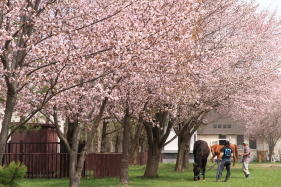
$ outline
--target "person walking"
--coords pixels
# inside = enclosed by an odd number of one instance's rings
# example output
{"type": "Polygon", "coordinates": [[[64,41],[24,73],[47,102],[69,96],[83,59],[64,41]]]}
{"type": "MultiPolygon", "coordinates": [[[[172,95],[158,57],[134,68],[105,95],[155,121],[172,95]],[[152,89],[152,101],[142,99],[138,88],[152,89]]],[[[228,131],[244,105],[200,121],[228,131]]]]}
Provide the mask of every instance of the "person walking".
{"type": "Polygon", "coordinates": [[[216,179],[217,182],[221,179],[222,173],[224,169],[224,167],[226,168],[227,172],[224,182],[227,182],[230,177],[231,163],[231,158],[233,155],[233,151],[230,147],[230,145],[229,141],[226,141],[224,147],[219,151],[221,152],[218,159],[219,161],[219,165],[217,170],[216,179]]]}
{"type": "Polygon", "coordinates": [[[243,142],[243,153],[238,155],[242,156],[242,166],[243,172],[246,178],[249,178],[250,176],[249,166],[250,160],[250,150],[249,146],[247,142],[243,142]]]}

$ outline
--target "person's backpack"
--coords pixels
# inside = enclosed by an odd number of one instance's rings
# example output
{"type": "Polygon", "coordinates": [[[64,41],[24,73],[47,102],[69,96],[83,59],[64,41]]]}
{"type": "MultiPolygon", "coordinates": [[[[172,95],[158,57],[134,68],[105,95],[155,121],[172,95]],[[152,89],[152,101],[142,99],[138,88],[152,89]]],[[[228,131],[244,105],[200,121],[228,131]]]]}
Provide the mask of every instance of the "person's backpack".
{"type": "Polygon", "coordinates": [[[224,155],[227,157],[231,157],[231,152],[233,151],[229,148],[225,148],[224,151],[224,155]]]}

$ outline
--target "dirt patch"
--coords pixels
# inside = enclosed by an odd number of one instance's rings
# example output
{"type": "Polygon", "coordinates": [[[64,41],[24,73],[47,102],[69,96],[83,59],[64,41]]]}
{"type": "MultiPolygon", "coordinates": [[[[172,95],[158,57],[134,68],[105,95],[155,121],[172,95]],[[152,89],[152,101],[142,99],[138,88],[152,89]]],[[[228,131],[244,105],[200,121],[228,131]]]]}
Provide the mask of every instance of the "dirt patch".
{"type": "Polygon", "coordinates": [[[258,169],[258,167],[267,168],[281,168],[281,164],[273,164],[267,163],[269,164],[261,164],[253,165],[253,167],[257,167],[258,169]]]}
{"type": "Polygon", "coordinates": [[[268,167],[277,168],[281,168],[281,165],[271,165],[268,167]]]}

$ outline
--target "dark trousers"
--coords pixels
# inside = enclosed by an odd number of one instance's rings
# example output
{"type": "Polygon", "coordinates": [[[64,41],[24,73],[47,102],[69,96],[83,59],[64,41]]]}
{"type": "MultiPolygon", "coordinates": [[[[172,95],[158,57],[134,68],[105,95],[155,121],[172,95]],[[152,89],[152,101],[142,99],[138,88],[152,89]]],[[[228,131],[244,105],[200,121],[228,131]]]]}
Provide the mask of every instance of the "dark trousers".
{"type": "Polygon", "coordinates": [[[227,173],[225,179],[226,182],[228,180],[230,176],[230,172],[231,162],[230,160],[223,160],[219,162],[219,165],[217,170],[216,179],[217,181],[221,178],[223,170],[224,170],[224,167],[226,167],[227,173]]]}

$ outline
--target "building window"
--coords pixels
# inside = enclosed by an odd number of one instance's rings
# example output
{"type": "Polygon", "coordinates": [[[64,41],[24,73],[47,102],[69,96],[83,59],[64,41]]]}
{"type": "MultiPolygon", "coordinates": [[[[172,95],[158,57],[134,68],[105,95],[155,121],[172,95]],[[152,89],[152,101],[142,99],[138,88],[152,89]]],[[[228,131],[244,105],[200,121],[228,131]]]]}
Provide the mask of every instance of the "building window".
{"type": "Polygon", "coordinates": [[[226,139],[226,135],[219,134],[219,139],[226,139]]]}
{"type": "Polygon", "coordinates": [[[229,124],[228,123],[227,128],[231,128],[231,124],[229,124]]]}
{"type": "Polygon", "coordinates": [[[226,135],[219,134],[219,144],[221,145],[225,145],[226,139],[226,135]]]}
{"type": "Polygon", "coordinates": [[[237,135],[237,145],[242,145],[244,141],[244,136],[242,135],[237,135]]]}
{"type": "Polygon", "coordinates": [[[218,128],[221,128],[221,124],[218,124],[218,128]]]}
{"type": "Polygon", "coordinates": [[[227,125],[225,124],[224,123],[223,128],[227,128],[227,125]]]}
{"type": "Polygon", "coordinates": [[[219,145],[225,145],[226,140],[219,140],[219,145]]]}
{"type": "Polygon", "coordinates": [[[217,124],[215,124],[214,123],[213,128],[217,128],[217,124]]]}
{"type": "Polygon", "coordinates": [[[257,147],[256,143],[256,139],[254,139],[250,138],[249,143],[250,150],[251,149],[256,149],[257,147]]]}

